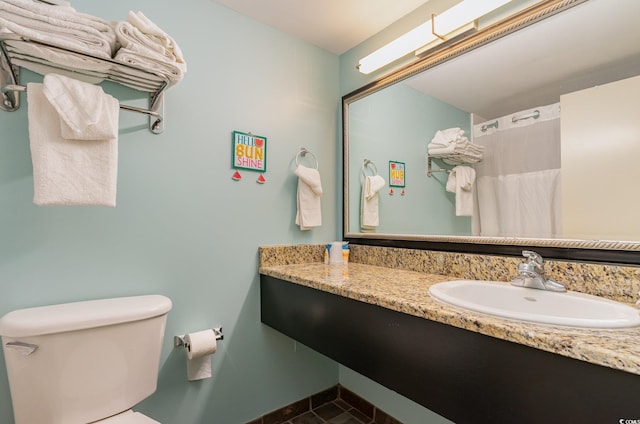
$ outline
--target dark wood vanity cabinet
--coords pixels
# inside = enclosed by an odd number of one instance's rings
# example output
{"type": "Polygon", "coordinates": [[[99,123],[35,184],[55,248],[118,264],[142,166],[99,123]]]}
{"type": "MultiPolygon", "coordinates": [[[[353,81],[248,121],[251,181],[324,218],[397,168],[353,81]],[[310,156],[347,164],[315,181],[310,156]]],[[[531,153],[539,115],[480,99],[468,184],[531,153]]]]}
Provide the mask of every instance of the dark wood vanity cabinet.
{"type": "Polygon", "coordinates": [[[261,274],[261,319],[263,323],[325,355],[345,366],[412,400],[458,424],[473,423],[538,424],[571,423],[615,424],[629,420],[640,420],[640,376],[574,359],[421,318],[267,276],[261,274]]]}

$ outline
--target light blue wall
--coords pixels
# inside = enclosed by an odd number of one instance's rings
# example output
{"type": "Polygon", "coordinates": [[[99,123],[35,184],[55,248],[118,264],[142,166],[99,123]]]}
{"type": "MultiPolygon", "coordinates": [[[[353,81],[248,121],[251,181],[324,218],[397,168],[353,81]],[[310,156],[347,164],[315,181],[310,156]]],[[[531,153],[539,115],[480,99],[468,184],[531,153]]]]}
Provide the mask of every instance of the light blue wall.
{"type": "MultiPolygon", "coordinates": [[[[379,194],[379,210],[380,224],[377,229],[378,233],[471,235],[471,221],[469,217],[455,217],[455,196],[444,189],[448,174],[436,173],[430,179],[426,174],[426,159],[427,145],[438,130],[453,127],[460,127],[469,135],[470,114],[424,94],[400,82],[350,104],[349,109],[349,190],[350,232],[361,232],[359,213],[362,181],[362,165],[365,158],[374,162],[380,174],[388,184],[379,194]],[[389,195],[389,161],[405,162],[405,195],[401,195],[401,188],[394,188],[394,195],[389,195]]],[[[367,169],[367,175],[371,175],[373,170],[367,169]]],[[[436,170],[440,165],[433,165],[436,170]]]]}
{"type": "MultiPolygon", "coordinates": [[[[179,41],[189,67],[185,79],[166,94],[166,130],[161,136],[149,133],[144,115],[121,111],[117,208],[33,206],[33,185],[25,104],[15,113],[0,112],[0,314],[24,307],[81,300],[152,293],[165,294],[175,302],[168,320],[158,391],[137,409],[165,423],[241,423],[338,383],[338,365],[260,323],[257,246],[269,244],[319,243],[335,239],[338,233],[340,171],[337,135],[339,108],[339,57],[244,17],[211,1],[117,0],[106,2],[75,0],[75,9],[111,20],[124,20],[129,9],[142,12],[179,41]],[[318,157],[325,193],[322,199],[323,227],[302,233],[294,224],[296,183],[292,163],[299,148],[304,146],[318,157]],[[185,353],[171,348],[172,335],[222,325],[226,335],[213,359],[214,379],[187,383],[185,353]],[[256,184],[257,173],[242,171],[243,179],[237,183],[231,179],[231,131],[250,131],[268,138],[267,184],[256,184]]],[[[10,397],[4,365],[0,367],[0,423],[12,423],[10,397]]],[[[107,85],[106,89],[121,98],[140,97],[135,91],[107,85]]],[[[25,71],[25,80],[41,78],[25,71]]]]}

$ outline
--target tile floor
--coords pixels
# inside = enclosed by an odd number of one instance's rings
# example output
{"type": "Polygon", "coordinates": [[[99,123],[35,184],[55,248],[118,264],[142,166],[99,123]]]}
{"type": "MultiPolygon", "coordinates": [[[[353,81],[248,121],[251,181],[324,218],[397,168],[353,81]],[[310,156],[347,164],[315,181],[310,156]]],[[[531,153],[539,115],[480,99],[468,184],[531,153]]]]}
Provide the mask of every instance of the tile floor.
{"type": "Polygon", "coordinates": [[[364,414],[341,399],[327,403],[287,421],[284,424],[367,424],[374,423],[373,419],[368,417],[364,414]]]}
{"type": "Polygon", "coordinates": [[[331,388],[267,414],[246,424],[403,424],[362,398],[340,385],[337,385],[331,388]]]}

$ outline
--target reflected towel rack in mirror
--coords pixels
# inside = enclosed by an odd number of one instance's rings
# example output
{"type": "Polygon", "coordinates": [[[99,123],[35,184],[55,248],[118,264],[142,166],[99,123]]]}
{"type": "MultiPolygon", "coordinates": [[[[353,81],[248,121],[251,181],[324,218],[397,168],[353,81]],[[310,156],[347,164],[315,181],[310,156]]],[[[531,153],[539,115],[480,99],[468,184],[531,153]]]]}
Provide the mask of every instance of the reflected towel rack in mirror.
{"type": "Polygon", "coordinates": [[[363,161],[362,170],[362,174],[366,179],[366,168],[370,166],[373,170],[373,176],[378,175],[378,171],[376,166],[373,161],[372,161],[368,159],[364,159],[363,161]]]}
{"type": "Polygon", "coordinates": [[[20,66],[12,63],[13,59],[39,67],[46,67],[52,69],[60,69],[66,75],[76,74],[82,81],[82,77],[114,82],[149,94],[149,109],[120,104],[121,109],[149,115],[149,128],[152,133],[159,134],[163,132],[164,126],[164,94],[169,85],[169,81],[158,74],[117,61],[74,51],[12,34],[1,34],[0,39],[0,94],[2,98],[0,102],[0,109],[7,111],[15,111],[20,107],[19,94],[27,88],[20,84],[19,76],[20,66]],[[21,51],[18,46],[21,42],[35,45],[63,55],[69,55],[80,60],[87,60],[105,65],[105,70],[99,71],[75,68],[71,69],[67,64],[54,62],[44,57],[39,57],[31,52],[21,51]],[[18,43],[6,44],[13,41],[18,43]]]}
{"type": "Polygon", "coordinates": [[[452,165],[460,165],[477,163],[481,160],[476,157],[463,154],[452,153],[448,154],[431,154],[427,153],[426,159],[427,165],[427,176],[431,177],[433,172],[450,172],[450,169],[446,169],[442,168],[438,169],[433,169],[432,164],[432,159],[435,158],[445,160],[446,163],[452,165]]]}

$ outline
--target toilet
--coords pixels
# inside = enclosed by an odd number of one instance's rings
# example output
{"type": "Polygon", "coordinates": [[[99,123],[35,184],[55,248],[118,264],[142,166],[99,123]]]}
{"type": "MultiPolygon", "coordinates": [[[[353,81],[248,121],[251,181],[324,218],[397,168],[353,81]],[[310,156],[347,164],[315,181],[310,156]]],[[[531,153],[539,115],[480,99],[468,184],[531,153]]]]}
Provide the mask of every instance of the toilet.
{"type": "Polygon", "coordinates": [[[17,310],[0,317],[0,331],[16,424],[46,423],[51,424],[160,424],[153,419],[132,410],[135,405],[156,391],[162,345],[167,315],[172,306],[171,299],[159,294],[87,301],[17,310]]]}

